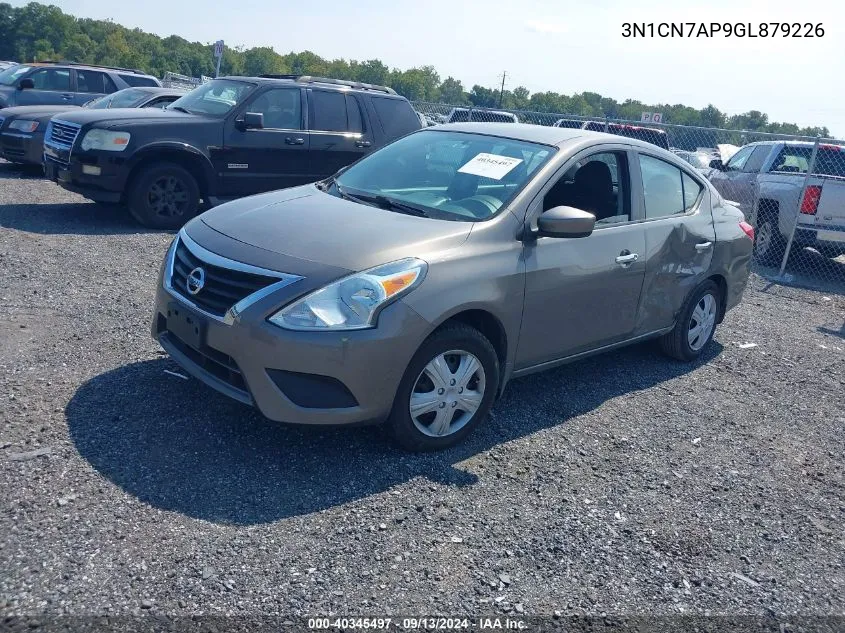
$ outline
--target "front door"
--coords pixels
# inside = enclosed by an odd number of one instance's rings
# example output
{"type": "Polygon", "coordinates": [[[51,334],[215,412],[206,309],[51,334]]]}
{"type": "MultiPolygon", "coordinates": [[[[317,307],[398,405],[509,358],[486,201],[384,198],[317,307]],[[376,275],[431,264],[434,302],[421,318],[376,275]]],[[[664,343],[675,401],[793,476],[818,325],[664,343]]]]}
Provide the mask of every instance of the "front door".
{"type": "Polygon", "coordinates": [[[760,145],[756,146],[746,146],[739,150],[726,164],[723,171],[716,170],[710,174],[709,179],[714,186],[725,199],[739,203],[740,207],[747,217],[751,217],[751,213],[756,193],[756,183],[757,175],[771,151],[771,145],[760,145]]]}
{"type": "Polygon", "coordinates": [[[33,80],[35,87],[18,91],[17,100],[17,105],[74,105],[74,95],[71,84],[71,73],[69,69],[63,68],[42,67],[33,71],[25,77],[33,80]]]}
{"type": "Polygon", "coordinates": [[[304,128],[303,107],[304,95],[299,87],[274,87],[257,93],[226,122],[223,151],[213,152],[215,168],[222,175],[220,196],[225,197],[237,197],[294,186],[308,182],[308,161],[310,136],[304,128]],[[263,114],[263,129],[246,129],[243,125],[243,116],[246,112],[263,114]]]}
{"type": "Polygon", "coordinates": [[[517,351],[516,370],[549,362],[626,339],[634,331],[645,270],[645,239],[641,225],[633,221],[628,147],[620,144],[583,153],[565,165],[529,209],[526,220],[530,226],[536,226],[537,218],[542,211],[558,206],[571,206],[591,212],[597,217],[596,228],[590,236],[582,238],[559,238],[541,237],[525,248],[526,284],[523,320],[517,351]]]}
{"type": "Polygon", "coordinates": [[[309,113],[309,126],[311,142],[309,169],[311,181],[328,177],[343,167],[351,164],[370,151],[373,141],[372,131],[365,125],[361,112],[361,104],[355,95],[342,92],[316,89],[308,89],[309,113]]]}

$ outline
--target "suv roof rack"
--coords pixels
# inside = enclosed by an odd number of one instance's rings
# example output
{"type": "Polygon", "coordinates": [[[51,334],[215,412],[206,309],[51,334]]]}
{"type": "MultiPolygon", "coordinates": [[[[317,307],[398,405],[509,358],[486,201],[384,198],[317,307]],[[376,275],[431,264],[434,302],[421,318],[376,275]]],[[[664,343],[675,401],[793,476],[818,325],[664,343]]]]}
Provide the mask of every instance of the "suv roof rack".
{"type": "Polygon", "coordinates": [[[66,61],[48,60],[40,60],[32,63],[39,64],[52,64],[74,66],[78,66],[107,69],[136,74],[147,75],[147,73],[142,70],[96,64],[90,64],[66,61]]]}
{"type": "Polygon", "coordinates": [[[396,91],[389,87],[354,81],[318,77],[307,75],[285,74],[261,74],[260,78],[281,79],[287,79],[297,81],[303,83],[315,83],[337,85],[344,86],[360,90],[368,90],[382,92],[389,94],[397,94],[396,91]]]}

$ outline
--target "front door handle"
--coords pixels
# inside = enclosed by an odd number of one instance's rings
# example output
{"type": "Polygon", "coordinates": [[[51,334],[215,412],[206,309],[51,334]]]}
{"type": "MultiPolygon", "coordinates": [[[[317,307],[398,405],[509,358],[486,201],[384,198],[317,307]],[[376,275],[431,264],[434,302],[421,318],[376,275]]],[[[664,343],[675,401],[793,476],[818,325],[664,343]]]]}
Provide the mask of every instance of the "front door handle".
{"type": "Polygon", "coordinates": [[[370,141],[362,140],[358,140],[360,141],[356,141],[355,146],[361,148],[366,148],[371,146],[371,142],[370,141]]]}
{"type": "Polygon", "coordinates": [[[64,100],[68,101],[73,99],[73,95],[69,94],[62,94],[61,97],[64,100]]]}
{"type": "Polygon", "coordinates": [[[623,251],[623,254],[621,254],[615,258],[616,263],[626,267],[639,259],[639,255],[635,253],[630,253],[623,251]]]}
{"type": "Polygon", "coordinates": [[[305,139],[303,138],[286,137],[284,143],[290,145],[302,145],[305,143],[305,139]]]}
{"type": "Polygon", "coordinates": [[[713,244],[711,244],[713,243],[708,241],[708,242],[699,243],[695,245],[695,249],[699,252],[703,252],[711,248],[713,244]]]}

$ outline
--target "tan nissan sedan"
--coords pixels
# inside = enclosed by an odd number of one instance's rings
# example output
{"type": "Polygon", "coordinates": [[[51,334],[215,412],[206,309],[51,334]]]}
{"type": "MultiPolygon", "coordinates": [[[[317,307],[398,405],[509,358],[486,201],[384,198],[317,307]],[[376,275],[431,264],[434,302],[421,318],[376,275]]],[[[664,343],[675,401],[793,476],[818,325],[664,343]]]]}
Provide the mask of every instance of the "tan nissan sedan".
{"type": "Polygon", "coordinates": [[[667,151],[638,140],[583,130],[504,123],[463,123],[426,128],[399,139],[321,182],[237,200],[215,208],[190,221],[172,242],[164,262],[152,323],[152,335],[186,371],[224,394],[256,407],[271,420],[308,424],[386,423],[401,446],[414,450],[445,448],[460,441],[482,422],[509,379],[653,337],[672,358],[691,362],[705,350],[726,311],[737,305],[747,282],[754,232],[737,208],[724,200],[692,166],[667,151]]]}

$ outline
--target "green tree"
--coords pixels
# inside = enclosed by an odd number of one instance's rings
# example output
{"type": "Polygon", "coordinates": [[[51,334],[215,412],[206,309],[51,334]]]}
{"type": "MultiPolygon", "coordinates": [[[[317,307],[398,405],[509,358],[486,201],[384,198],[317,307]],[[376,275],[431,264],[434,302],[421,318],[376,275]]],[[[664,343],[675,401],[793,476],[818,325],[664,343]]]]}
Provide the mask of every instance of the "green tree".
{"type": "Polygon", "coordinates": [[[461,81],[457,80],[450,76],[445,79],[439,86],[440,98],[439,100],[443,103],[454,105],[465,105],[469,103],[467,96],[461,81]]]}

